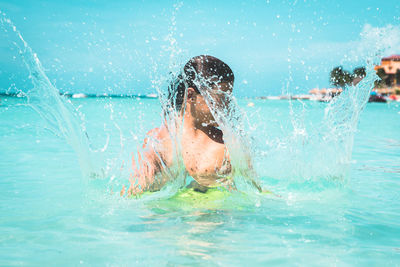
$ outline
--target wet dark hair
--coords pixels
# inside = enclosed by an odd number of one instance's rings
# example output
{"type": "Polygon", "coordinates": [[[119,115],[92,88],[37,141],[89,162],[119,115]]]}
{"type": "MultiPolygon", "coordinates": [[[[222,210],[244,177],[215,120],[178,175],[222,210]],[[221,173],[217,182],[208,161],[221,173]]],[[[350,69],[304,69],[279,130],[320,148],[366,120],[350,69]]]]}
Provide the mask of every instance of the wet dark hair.
{"type": "Polygon", "coordinates": [[[234,75],[230,67],[226,63],[215,57],[207,55],[201,55],[192,58],[187,62],[181,72],[171,83],[169,87],[169,97],[170,103],[178,112],[181,108],[183,103],[186,90],[190,87],[194,89],[198,94],[202,88],[198,88],[199,80],[204,84],[210,88],[213,88],[213,84],[218,83],[225,82],[230,84],[233,89],[234,75]]]}

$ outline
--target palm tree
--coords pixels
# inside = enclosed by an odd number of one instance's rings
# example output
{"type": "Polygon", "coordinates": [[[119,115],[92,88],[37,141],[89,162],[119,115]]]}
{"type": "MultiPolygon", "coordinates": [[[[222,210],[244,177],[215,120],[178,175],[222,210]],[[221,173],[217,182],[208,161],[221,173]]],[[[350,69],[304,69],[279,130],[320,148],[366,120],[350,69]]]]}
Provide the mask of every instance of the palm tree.
{"type": "Polygon", "coordinates": [[[342,66],[337,66],[339,67],[335,67],[330,73],[330,80],[331,84],[337,87],[342,87],[342,88],[351,83],[353,79],[352,75],[348,71],[344,70],[342,66]]]}

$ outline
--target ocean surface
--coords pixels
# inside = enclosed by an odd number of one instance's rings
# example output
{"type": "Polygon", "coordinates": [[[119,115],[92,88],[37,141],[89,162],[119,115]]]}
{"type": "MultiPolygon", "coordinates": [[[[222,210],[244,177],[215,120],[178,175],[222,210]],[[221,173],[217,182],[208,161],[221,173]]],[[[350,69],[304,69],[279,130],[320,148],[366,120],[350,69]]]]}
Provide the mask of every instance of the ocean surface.
{"type": "Polygon", "coordinates": [[[0,97],[0,265],[37,265],[41,266],[84,265],[219,266],[239,265],[260,266],[272,265],[333,266],[400,266],[400,106],[398,102],[386,103],[369,103],[357,109],[338,108],[332,116],[330,104],[311,101],[280,101],[253,99],[239,99],[238,103],[246,122],[243,130],[248,134],[255,167],[264,188],[271,190],[274,194],[253,196],[251,192],[237,193],[202,206],[192,205],[184,201],[169,200],[168,197],[133,199],[121,197],[118,192],[129,180],[129,157],[141,143],[147,131],[160,125],[162,110],[158,99],[122,98],[100,98],[64,99],[77,110],[77,119],[60,120],[61,125],[75,122],[87,135],[92,158],[88,160],[79,150],[80,144],[71,145],[49,122],[44,111],[59,110],[59,105],[48,100],[38,103],[28,103],[28,98],[0,97]],[[89,161],[95,171],[85,176],[82,164],[89,161]],[[46,104],[46,109],[37,109],[46,104]],[[357,113],[355,118],[348,116],[357,113]]]}

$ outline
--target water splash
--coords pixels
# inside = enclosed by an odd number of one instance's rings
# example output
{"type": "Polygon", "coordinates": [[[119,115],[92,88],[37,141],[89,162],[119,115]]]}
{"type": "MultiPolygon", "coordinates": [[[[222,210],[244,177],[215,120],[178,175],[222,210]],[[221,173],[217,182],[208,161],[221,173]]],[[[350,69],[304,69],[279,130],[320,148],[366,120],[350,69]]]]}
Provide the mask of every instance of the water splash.
{"type": "Polygon", "coordinates": [[[0,23],[2,28],[6,31],[10,29],[15,34],[16,40],[14,44],[17,48],[22,59],[29,72],[29,77],[33,84],[33,88],[25,94],[27,96],[29,106],[37,112],[46,122],[46,128],[56,135],[64,138],[72,147],[76,152],[81,169],[84,175],[90,175],[93,171],[93,165],[91,159],[88,139],[85,131],[82,130],[77,114],[72,104],[61,97],[59,91],[52,84],[46,75],[37,55],[26,42],[19,31],[5,13],[0,11],[0,23]]]}
{"type": "MultiPolygon", "coordinates": [[[[262,151],[256,160],[269,163],[268,168],[262,167],[258,168],[260,175],[277,190],[283,192],[289,190],[302,188],[309,192],[315,190],[324,190],[329,187],[344,186],[347,182],[348,173],[350,169],[354,138],[360,116],[369,98],[370,93],[374,86],[374,82],[379,79],[374,69],[374,65],[378,64],[382,56],[389,52],[398,38],[388,41],[387,34],[389,30],[392,34],[395,30],[391,27],[382,29],[365,27],[356,46],[348,54],[347,59],[357,61],[362,57],[366,68],[366,76],[356,85],[347,86],[341,94],[333,99],[325,108],[319,124],[307,125],[306,116],[308,111],[305,103],[300,101],[289,101],[289,118],[291,129],[282,129],[282,136],[275,139],[262,140],[269,145],[269,151],[262,151]]],[[[254,133],[268,132],[261,127],[254,133]]]]}
{"type": "Polygon", "coordinates": [[[249,137],[245,129],[250,127],[245,127],[248,123],[247,116],[239,106],[236,99],[233,94],[219,90],[215,90],[215,88],[202,86],[205,90],[200,91],[211,111],[214,117],[224,134],[224,142],[229,152],[229,156],[232,170],[232,177],[238,190],[244,192],[254,193],[262,191],[260,184],[259,178],[253,167],[253,159],[254,151],[249,137]],[[223,99],[225,103],[221,103],[221,98],[223,99]]]}
{"type": "MultiPolygon", "coordinates": [[[[247,192],[258,191],[257,186],[260,176],[270,187],[268,178],[279,180],[281,188],[287,188],[292,184],[314,182],[319,186],[325,182],[338,181],[342,185],[350,166],[353,143],[359,117],[368,99],[369,94],[377,77],[373,67],[392,44],[381,40],[387,35],[378,29],[365,27],[359,45],[355,50],[366,57],[367,75],[358,85],[348,87],[342,94],[327,105],[323,119],[319,125],[314,125],[310,130],[304,122],[305,107],[299,113],[294,110],[293,102],[290,102],[290,118],[292,131],[277,139],[263,139],[269,146],[269,150],[260,155],[256,140],[267,134],[263,127],[251,125],[245,114],[239,107],[233,95],[223,95],[230,104],[221,109],[210,90],[201,91],[214,116],[224,133],[225,142],[230,154],[233,175],[239,190],[247,192]]],[[[37,56],[27,44],[20,33],[4,13],[0,13],[0,21],[3,28],[12,29],[17,39],[16,45],[24,62],[30,73],[30,78],[34,86],[27,94],[30,106],[34,109],[46,120],[48,129],[67,140],[75,150],[82,169],[85,174],[93,173],[92,155],[87,136],[71,103],[60,96],[58,91],[51,83],[45,73],[37,56]]],[[[179,116],[171,107],[166,84],[176,77],[182,62],[181,58],[183,53],[174,36],[176,29],[176,13],[182,4],[176,4],[166,40],[169,45],[165,51],[170,54],[169,75],[160,75],[156,66],[153,70],[153,87],[157,90],[171,138],[174,143],[174,164],[166,173],[170,182],[157,197],[172,195],[184,183],[186,176],[180,150],[181,130],[173,123],[179,116]]],[[[107,165],[111,168],[106,174],[112,182],[116,175],[122,178],[112,185],[120,185],[120,180],[129,177],[129,167],[118,173],[117,168],[127,161],[126,138],[118,123],[114,122],[114,126],[119,132],[119,139],[122,152],[118,155],[116,161],[107,165]]],[[[111,122],[113,120],[113,109],[110,105],[111,122]]],[[[100,152],[104,153],[108,149],[106,144],[100,152]]],[[[144,152],[139,148],[139,154],[144,152]]]]}
{"type": "MultiPolygon", "coordinates": [[[[165,53],[169,57],[168,64],[165,72],[161,73],[162,65],[155,60],[150,55],[150,60],[152,63],[152,71],[149,75],[151,80],[152,88],[156,90],[162,111],[162,127],[166,127],[172,144],[171,148],[172,162],[170,166],[165,165],[164,160],[160,154],[155,154],[162,166],[161,170],[154,178],[153,184],[163,184],[161,190],[156,194],[144,198],[148,200],[159,198],[165,198],[174,195],[178,189],[185,185],[187,176],[188,176],[183,161],[181,145],[182,128],[178,127],[179,121],[179,115],[171,106],[171,99],[169,93],[166,89],[175,78],[179,72],[182,64],[184,51],[179,46],[176,37],[177,28],[176,23],[177,14],[182,6],[184,2],[176,2],[173,6],[168,32],[164,39],[167,44],[162,47],[159,57],[163,58],[165,53]]],[[[138,167],[144,167],[151,162],[143,162],[144,157],[149,147],[138,147],[136,152],[133,152],[132,163],[133,168],[130,174],[130,186],[141,188],[147,187],[134,173],[141,170],[134,169],[138,167]]],[[[146,136],[150,143],[156,143],[160,141],[149,135],[146,136]]]]}

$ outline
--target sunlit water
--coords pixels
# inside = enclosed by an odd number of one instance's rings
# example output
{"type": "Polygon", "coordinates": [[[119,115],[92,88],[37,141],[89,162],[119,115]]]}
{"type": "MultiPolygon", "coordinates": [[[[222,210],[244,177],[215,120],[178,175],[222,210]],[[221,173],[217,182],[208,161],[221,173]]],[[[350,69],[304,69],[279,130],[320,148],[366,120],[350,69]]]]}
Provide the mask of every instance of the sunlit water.
{"type": "MultiPolygon", "coordinates": [[[[46,125],[41,117],[25,104],[27,99],[2,97],[0,109],[0,144],[2,159],[0,167],[1,179],[0,193],[1,265],[20,264],[91,264],[130,265],[135,263],[185,265],[197,264],[224,265],[247,263],[255,264],[354,265],[391,265],[400,263],[400,210],[399,205],[400,167],[399,163],[400,147],[400,108],[398,104],[368,104],[361,116],[356,136],[349,177],[339,186],[323,186],[323,180],[307,189],[307,181],[294,180],[284,183],[272,177],[260,177],[265,188],[276,188],[282,197],[266,197],[253,200],[238,195],[210,208],[197,208],[159,203],[155,205],[139,200],[126,199],[110,191],[110,179],[93,178],[88,184],[82,182],[82,176],[75,152],[63,139],[44,129],[46,125]]],[[[126,98],[122,99],[78,99],[71,102],[85,114],[90,137],[99,148],[106,143],[107,135],[120,135],[111,120],[108,106],[112,105],[115,119],[120,126],[131,129],[132,135],[125,138],[140,141],[147,130],[161,123],[159,100],[126,98]]],[[[289,103],[285,101],[239,100],[239,105],[249,114],[257,114],[262,116],[249,116],[250,124],[266,124],[264,135],[277,136],[282,130],[276,127],[279,123],[284,129],[289,115],[289,103]],[[254,102],[254,107],[246,107],[249,101],[254,102]]],[[[326,107],[326,103],[306,102],[308,122],[317,124],[326,107]]],[[[108,159],[118,158],[121,144],[109,142],[108,159]]],[[[276,171],[268,160],[256,162],[272,172],[276,171]]],[[[281,169],[281,177],[291,173],[291,169],[281,169]]],[[[304,105],[294,102],[294,108],[304,105]]]]}

